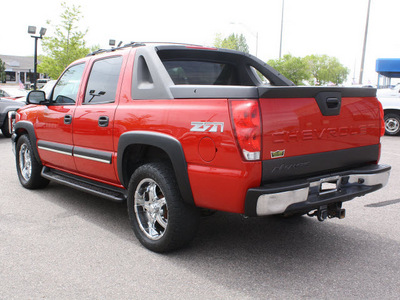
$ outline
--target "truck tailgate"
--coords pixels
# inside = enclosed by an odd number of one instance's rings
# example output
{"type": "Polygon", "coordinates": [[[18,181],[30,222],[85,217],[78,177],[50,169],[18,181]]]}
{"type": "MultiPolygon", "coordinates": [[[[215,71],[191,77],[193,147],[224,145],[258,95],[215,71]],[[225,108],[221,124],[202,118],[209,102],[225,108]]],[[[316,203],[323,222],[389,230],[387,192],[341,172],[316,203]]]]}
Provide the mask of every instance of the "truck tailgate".
{"type": "Polygon", "coordinates": [[[277,181],[296,177],[316,175],[377,162],[379,158],[381,121],[380,111],[376,96],[376,90],[368,88],[336,88],[304,87],[260,87],[259,91],[261,112],[263,125],[263,151],[262,155],[263,163],[263,182],[277,181]]]}

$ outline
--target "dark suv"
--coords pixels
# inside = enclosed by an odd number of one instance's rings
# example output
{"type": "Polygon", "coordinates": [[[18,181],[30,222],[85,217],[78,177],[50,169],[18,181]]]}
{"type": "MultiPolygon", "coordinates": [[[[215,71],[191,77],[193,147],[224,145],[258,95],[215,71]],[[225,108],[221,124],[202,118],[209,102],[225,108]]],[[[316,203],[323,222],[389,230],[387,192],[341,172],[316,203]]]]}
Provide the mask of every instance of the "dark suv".
{"type": "Polygon", "coordinates": [[[8,115],[11,112],[15,111],[21,107],[25,105],[25,103],[17,101],[9,100],[4,98],[0,98],[0,126],[3,136],[7,137],[7,138],[11,137],[11,134],[9,129],[10,125],[9,121],[10,119],[8,115]]]}

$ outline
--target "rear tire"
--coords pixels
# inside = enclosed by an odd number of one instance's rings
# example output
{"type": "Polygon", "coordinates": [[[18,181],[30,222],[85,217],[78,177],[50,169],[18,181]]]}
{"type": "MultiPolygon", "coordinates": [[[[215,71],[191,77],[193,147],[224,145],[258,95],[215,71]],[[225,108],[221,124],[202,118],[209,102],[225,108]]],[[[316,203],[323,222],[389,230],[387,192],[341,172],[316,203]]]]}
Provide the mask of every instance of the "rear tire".
{"type": "Polygon", "coordinates": [[[143,165],[136,170],[131,177],[128,189],[128,212],[132,228],[136,236],[143,246],[152,251],[157,252],[165,252],[177,249],[182,247],[189,243],[194,237],[197,231],[200,215],[199,210],[195,207],[184,203],[177,185],[174,174],[171,168],[165,164],[156,162],[143,165]]]}
{"type": "Polygon", "coordinates": [[[17,140],[16,153],[16,166],[19,179],[21,185],[28,189],[36,189],[43,188],[48,185],[49,181],[41,176],[42,164],[38,162],[35,156],[28,135],[23,135],[17,140]]]}
{"type": "Polygon", "coordinates": [[[384,118],[385,124],[385,134],[391,136],[396,136],[400,134],[400,115],[395,113],[387,113],[389,114],[385,114],[384,118]]]}

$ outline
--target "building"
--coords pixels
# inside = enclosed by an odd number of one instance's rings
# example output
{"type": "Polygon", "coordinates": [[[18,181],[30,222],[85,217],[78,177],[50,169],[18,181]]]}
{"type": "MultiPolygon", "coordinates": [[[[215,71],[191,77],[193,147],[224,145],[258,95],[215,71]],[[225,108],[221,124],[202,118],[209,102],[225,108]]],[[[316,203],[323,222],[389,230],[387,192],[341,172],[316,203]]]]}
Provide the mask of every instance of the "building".
{"type": "Polygon", "coordinates": [[[378,85],[377,83],[378,88],[386,88],[391,86],[391,79],[394,78],[400,78],[400,58],[378,58],[376,61],[376,71],[378,74],[378,85]],[[383,81],[383,84],[380,83],[382,77],[383,81]]]}
{"type": "MultiPolygon", "coordinates": [[[[0,55],[0,59],[5,63],[5,71],[6,75],[5,82],[1,83],[12,84],[17,84],[22,83],[26,87],[30,87],[30,84],[33,83],[34,60],[33,57],[20,56],[4,55],[0,55]]],[[[37,79],[45,78],[45,74],[38,74],[37,79]]]]}

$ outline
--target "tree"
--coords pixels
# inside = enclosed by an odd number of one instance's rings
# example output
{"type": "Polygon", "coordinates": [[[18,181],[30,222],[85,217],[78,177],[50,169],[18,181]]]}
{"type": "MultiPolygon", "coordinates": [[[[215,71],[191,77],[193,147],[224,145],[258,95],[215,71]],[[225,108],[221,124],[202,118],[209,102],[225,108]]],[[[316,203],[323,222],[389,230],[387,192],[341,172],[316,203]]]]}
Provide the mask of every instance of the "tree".
{"type": "Polygon", "coordinates": [[[233,33],[226,38],[222,38],[222,34],[217,34],[214,42],[214,46],[218,48],[232,49],[235,50],[241,51],[247,53],[249,53],[249,48],[247,44],[246,40],[243,34],[238,35],[238,34],[233,33]]]}
{"type": "MultiPolygon", "coordinates": [[[[64,69],[72,62],[85,56],[90,53],[90,49],[86,47],[86,44],[84,40],[87,30],[83,32],[77,30],[77,26],[76,23],[82,18],[80,10],[79,11],[80,6],[76,7],[75,6],[69,7],[65,3],[61,3],[62,7],[64,8],[64,12],[60,15],[61,19],[61,23],[55,26],[55,33],[53,37],[43,37],[42,47],[46,55],[39,58],[41,62],[38,67],[39,72],[48,74],[52,78],[58,78],[64,69]]],[[[46,22],[50,25],[50,20],[46,22]]]]}
{"type": "Polygon", "coordinates": [[[5,67],[5,63],[0,59],[0,83],[4,83],[6,79],[5,67]]]}
{"type": "Polygon", "coordinates": [[[268,64],[274,68],[297,85],[303,85],[306,81],[312,85],[326,85],[331,83],[335,85],[343,84],[346,80],[349,73],[349,69],[340,64],[337,58],[324,55],[310,55],[303,58],[299,57],[295,57],[290,54],[286,54],[282,59],[268,61],[268,64]]]}
{"type": "Polygon", "coordinates": [[[339,62],[337,58],[324,55],[310,55],[305,57],[306,62],[309,66],[310,71],[312,75],[315,80],[315,84],[320,85],[325,85],[331,83],[337,85],[341,84],[346,80],[349,73],[349,69],[345,67],[339,62]]]}
{"type": "Polygon", "coordinates": [[[283,75],[290,80],[296,85],[304,85],[303,81],[307,81],[311,79],[311,75],[308,64],[303,58],[299,57],[295,57],[290,54],[285,54],[282,59],[273,60],[269,60],[267,63],[278,71],[283,75]]]}

